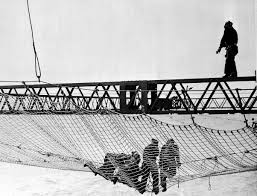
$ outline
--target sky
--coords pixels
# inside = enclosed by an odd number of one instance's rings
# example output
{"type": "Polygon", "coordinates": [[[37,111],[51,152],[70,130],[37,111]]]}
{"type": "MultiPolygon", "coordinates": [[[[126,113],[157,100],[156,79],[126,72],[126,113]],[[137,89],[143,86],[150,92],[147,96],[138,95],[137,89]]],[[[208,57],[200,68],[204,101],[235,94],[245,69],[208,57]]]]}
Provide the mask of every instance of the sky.
{"type": "MultiPolygon", "coordinates": [[[[36,47],[41,67],[42,75],[41,80],[53,83],[71,82],[110,81],[191,78],[220,77],[224,75],[225,49],[219,54],[215,54],[224,30],[224,23],[228,20],[232,21],[239,37],[239,53],[236,58],[238,76],[253,76],[256,69],[256,22],[255,13],[257,9],[254,0],[154,0],[49,0],[29,0],[36,47]]],[[[0,81],[19,81],[36,80],[34,65],[34,56],[29,21],[26,4],[26,0],[0,0],[0,45],[0,62],[1,68],[0,81]]]]}

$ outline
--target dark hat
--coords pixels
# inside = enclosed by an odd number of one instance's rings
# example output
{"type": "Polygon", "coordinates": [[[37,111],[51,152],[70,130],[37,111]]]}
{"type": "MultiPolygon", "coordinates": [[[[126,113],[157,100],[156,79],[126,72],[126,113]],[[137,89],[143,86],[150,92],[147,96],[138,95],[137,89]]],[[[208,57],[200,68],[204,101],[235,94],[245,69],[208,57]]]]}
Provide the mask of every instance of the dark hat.
{"type": "Polygon", "coordinates": [[[224,26],[225,28],[228,27],[232,27],[233,23],[231,21],[227,21],[224,26]]]}
{"type": "Polygon", "coordinates": [[[141,158],[139,154],[137,153],[133,155],[134,158],[137,164],[141,161],[141,158]]]}
{"type": "Polygon", "coordinates": [[[152,143],[154,144],[158,144],[158,140],[157,140],[153,138],[152,139],[152,143]]]}
{"type": "Polygon", "coordinates": [[[133,151],[132,153],[132,157],[133,156],[135,157],[139,155],[140,156],[138,152],[137,151],[133,151]]]}
{"type": "Polygon", "coordinates": [[[172,138],[168,140],[167,143],[174,143],[175,142],[172,138]]]}

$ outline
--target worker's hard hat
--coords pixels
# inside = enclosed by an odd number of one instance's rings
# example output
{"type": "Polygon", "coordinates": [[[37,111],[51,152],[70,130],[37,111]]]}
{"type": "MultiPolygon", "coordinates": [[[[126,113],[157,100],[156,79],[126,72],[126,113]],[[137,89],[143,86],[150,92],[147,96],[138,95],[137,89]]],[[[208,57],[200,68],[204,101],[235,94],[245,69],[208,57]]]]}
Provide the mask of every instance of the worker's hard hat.
{"type": "Polygon", "coordinates": [[[232,27],[233,23],[231,21],[227,21],[224,26],[225,28],[228,27],[232,27]]]}
{"type": "Polygon", "coordinates": [[[154,144],[158,144],[158,140],[157,140],[153,138],[152,139],[152,143],[154,144]]]}
{"type": "Polygon", "coordinates": [[[167,143],[174,143],[174,140],[172,138],[168,140],[167,143]]]}

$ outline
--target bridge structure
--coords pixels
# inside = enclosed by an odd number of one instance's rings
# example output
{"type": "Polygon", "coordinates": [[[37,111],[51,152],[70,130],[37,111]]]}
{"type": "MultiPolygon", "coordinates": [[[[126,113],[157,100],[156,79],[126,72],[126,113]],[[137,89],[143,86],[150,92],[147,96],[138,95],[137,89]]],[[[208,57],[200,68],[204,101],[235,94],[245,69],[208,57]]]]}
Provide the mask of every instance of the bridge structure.
{"type": "Polygon", "coordinates": [[[108,82],[74,83],[51,84],[47,83],[32,84],[24,83],[17,85],[5,85],[0,86],[0,113],[15,113],[23,111],[32,112],[48,112],[50,111],[63,113],[80,109],[84,109],[88,111],[94,111],[103,108],[126,114],[146,113],[149,114],[165,114],[172,113],[187,114],[208,113],[213,114],[236,113],[242,113],[246,114],[253,113],[257,113],[257,97],[256,76],[251,76],[247,77],[240,77],[227,79],[221,78],[176,79],[172,80],[152,80],[130,81],[108,82]]]}

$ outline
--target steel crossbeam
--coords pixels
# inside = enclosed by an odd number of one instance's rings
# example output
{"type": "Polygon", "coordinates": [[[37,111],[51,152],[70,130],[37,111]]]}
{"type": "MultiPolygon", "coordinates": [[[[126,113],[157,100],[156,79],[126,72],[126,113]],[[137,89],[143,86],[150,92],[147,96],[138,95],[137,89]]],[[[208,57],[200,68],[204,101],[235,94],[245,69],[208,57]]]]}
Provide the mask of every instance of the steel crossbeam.
{"type": "Polygon", "coordinates": [[[104,108],[123,113],[140,113],[142,112],[156,114],[179,113],[183,114],[210,113],[220,114],[225,113],[257,113],[257,98],[256,79],[253,75],[249,77],[239,77],[234,79],[214,78],[185,79],[169,80],[155,80],[108,82],[94,83],[74,83],[52,84],[29,84],[4,86],[0,86],[0,113],[10,113],[23,111],[30,112],[50,112],[48,111],[61,112],[72,111],[82,109],[92,111],[104,108]]]}

